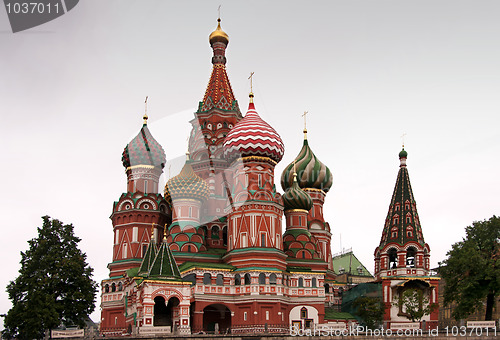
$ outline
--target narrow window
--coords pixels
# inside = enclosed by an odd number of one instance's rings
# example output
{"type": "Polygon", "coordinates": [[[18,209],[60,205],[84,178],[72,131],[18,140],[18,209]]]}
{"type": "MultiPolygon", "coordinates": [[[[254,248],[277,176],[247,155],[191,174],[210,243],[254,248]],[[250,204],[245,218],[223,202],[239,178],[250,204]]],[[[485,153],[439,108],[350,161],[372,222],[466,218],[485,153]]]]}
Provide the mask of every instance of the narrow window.
{"type": "Polygon", "coordinates": [[[203,284],[207,285],[211,284],[211,274],[209,273],[205,273],[203,277],[203,284]]]}
{"type": "Polygon", "coordinates": [[[266,247],[266,235],[265,233],[261,233],[261,247],[266,247]]]}
{"type": "Polygon", "coordinates": [[[147,194],[148,192],[148,182],[146,179],[144,182],[144,193],[147,194]]]}
{"type": "Polygon", "coordinates": [[[259,276],[259,284],[265,284],[266,282],[266,277],[264,273],[260,273],[259,276]]]}
{"type": "Polygon", "coordinates": [[[127,244],[125,243],[123,244],[122,253],[122,257],[123,259],[127,258],[127,244]]]}
{"type": "Polygon", "coordinates": [[[258,184],[259,188],[262,187],[262,175],[260,174],[258,174],[258,184]]]}
{"type": "Polygon", "coordinates": [[[189,207],[189,217],[192,217],[192,207],[189,207]]]}
{"type": "Polygon", "coordinates": [[[222,274],[218,274],[216,278],[216,285],[223,285],[223,276],[222,274]]]}
{"type": "Polygon", "coordinates": [[[395,248],[391,248],[388,253],[389,257],[389,269],[393,269],[397,268],[398,263],[397,262],[397,252],[395,248]]]}
{"type": "Polygon", "coordinates": [[[236,274],[235,277],[235,285],[241,285],[241,278],[240,274],[236,274]]]}
{"type": "Polygon", "coordinates": [[[250,274],[247,273],[246,275],[245,273],[244,280],[245,285],[247,285],[251,284],[251,279],[250,274]]]}
{"type": "Polygon", "coordinates": [[[269,320],[269,311],[266,311],[266,320],[269,320]]]}
{"type": "Polygon", "coordinates": [[[147,244],[143,244],[142,247],[142,257],[146,256],[145,255],[147,250],[147,246],[149,246],[147,244]]]}
{"type": "Polygon", "coordinates": [[[312,287],[317,287],[317,279],[316,278],[312,278],[312,287]]]}
{"type": "Polygon", "coordinates": [[[247,312],[244,312],[244,321],[247,321],[247,312]]]}
{"type": "Polygon", "coordinates": [[[276,284],[277,282],[277,278],[276,274],[272,273],[269,277],[269,283],[272,284],[276,284]]]}
{"type": "Polygon", "coordinates": [[[304,281],[302,277],[300,277],[298,281],[298,286],[300,287],[304,287],[304,281]]]}
{"type": "Polygon", "coordinates": [[[300,311],[300,315],[301,319],[307,319],[308,315],[308,313],[307,308],[303,307],[302,307],[300,311]]]}

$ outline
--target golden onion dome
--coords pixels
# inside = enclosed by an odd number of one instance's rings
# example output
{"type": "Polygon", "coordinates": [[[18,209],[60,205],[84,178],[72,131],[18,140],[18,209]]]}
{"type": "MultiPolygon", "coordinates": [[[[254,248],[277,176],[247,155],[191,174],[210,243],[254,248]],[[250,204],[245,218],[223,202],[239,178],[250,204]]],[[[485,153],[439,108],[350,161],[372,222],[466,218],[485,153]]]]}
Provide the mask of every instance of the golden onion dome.
{"type": "Polygon", "coordinates": [[[228,36],[221,28],[220,23],[221,19],[219,17],[218,21],[218,25],[215,31],[212,32],[209,37],[209,41],[211,45],[216,42],[222,42],[226,44],[227,45],[229,41],[229,37],[228,36]]]}
{"type": "Polygon", "coordinates": [[[206,182],[200,177],[196,175],[191,165],[191,161],[188,156],[185,164],[180,173],[167,181],[164,192],[164,197],[171,206],[171,202],[177,199],[196,199],[202,201],[208,200],[209,192],[209,188],[206,182]]]}

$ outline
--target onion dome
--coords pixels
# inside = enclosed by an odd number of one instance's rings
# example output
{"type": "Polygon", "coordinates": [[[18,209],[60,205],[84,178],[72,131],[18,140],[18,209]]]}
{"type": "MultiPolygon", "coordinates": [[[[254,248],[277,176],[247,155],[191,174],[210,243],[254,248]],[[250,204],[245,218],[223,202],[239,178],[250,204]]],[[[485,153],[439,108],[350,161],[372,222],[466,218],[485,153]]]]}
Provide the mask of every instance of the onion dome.
{"type": "Polygon", "coordinates": [[[399,156],[400,162],[400,166],[406,166],[406,162],[407,156],[408,155],[407,151],[404,150],[404,145],[401,152],[400,150],[399,156]]]}
{"type": "Polygon", "coordinates": [[[294,173],[293,182],[292,186],[288,188],[285,192],[282,197],[285,209],[285,210],[300,209],[309,211],[313,204],[312,200],[309,194],[307,193],[299,187],[296,177],[298,176],[294,173]]]}
{"type": "Polygon", "coordinates": [[[180,173],[176,176],[167,181],[165,188],[164,196],[167,201],[184,198],[197,199],[203,201],[207,199],[209,195],[209,189],[207,183],[202,178],[195,174],[191,165],[191,161],[188,156],[185,164],[180,173]]]}
{"type": "Polygon", "coordinates": [[[399,154],[399,158],[407,158],[407,154],[408,155],[407,151],[404,150],[404,145],[402,149],[402,150],[399,154]]]}
{"type": "Polygon", "coordinates": [[[333,177],[329,168],[317,159],[317,158],[309,146],[307,138],[305,138],[303,146],[295,161],[289,164],[282,173],[281,182],[283,190],[286,190],[293,185],[293,174],[296,170],[297,176],[298,186],[303,189],[307,188],[322,189],[325,193],[329,191],[332,185],[333,177]],[[294,172],[294,162],[296,169],[294,172]]]}
{"type": "Polygon", "coordinates": [[[279,135],[270,125],[260,118],[255,108],[253,101],[253,94],[250,94],[250,101],[248,111],[244,118],[235,125],[230,131],[226,137],[223,145],[226,158],[230,162],[240,157],[255,156],[267,157],[278,163],[282,158],[284,153],[284,145],[279,135]]]}
{"type": "Polygon", "coordinates": [[[229,37],[228,36],[221,28],[220,22],[221,20],[219,17],[218,21],[218,25],[215,31],[212,32],[209,37],[209,41],[211,45],[216,42],[222,42],[226,44],[227,45],[229,41],[229,37]]]}
{"type": "Polygon", "coordinates": [[[124,167],[127,168],[139,165],[148,165],[163,168],[166,162],[166,157],[165,152],[161,145],[153,138],[147,126],[147,115],[144,115],[144,123],[138,135],[129,142],[122,153],[122,162],[124,167]]]}

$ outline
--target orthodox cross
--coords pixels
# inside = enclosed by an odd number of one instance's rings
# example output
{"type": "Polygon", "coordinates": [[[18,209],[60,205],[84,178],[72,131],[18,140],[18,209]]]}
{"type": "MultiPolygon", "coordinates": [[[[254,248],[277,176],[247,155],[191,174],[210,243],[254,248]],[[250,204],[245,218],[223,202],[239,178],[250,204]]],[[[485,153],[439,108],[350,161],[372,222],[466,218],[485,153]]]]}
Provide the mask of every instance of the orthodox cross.
{"type": "Polygon", "coordinates": [[[306,131],[306,116],[308,113],[308,111],[304,111],[304,114],[303,112],[302,117],[304,117],[304,131],[306,131]]]}
{"type": "Polygon", "coordinates": [[[253,90],[253,78],[254,72],[251,72],[249,77],[248,78],[250,81],[250,85],[251,89],[250,91],[252,94],[253,90]]]}
{"type": "Polygon", "coordinates": [[[221,16],[220,15],[220,13],[221,5],[219,5],[218,8],[218,17],[219,21],[221,16]]]}
{"type": "Polygon", "coordinates": [[[404,132],[401,136],[402,142],[403,149],[404,147],[404,139],[407,134],[405,133],[404,132]]]}

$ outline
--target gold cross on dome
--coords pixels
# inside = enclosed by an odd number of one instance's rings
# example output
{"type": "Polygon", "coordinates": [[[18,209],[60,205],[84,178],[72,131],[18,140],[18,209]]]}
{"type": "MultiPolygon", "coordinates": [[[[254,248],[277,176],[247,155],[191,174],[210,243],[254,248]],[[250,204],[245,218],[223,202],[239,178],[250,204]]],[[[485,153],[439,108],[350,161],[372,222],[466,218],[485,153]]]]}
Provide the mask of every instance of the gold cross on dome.
{"type": "Polygon", "coordinates": [[[403,149],[404,147],[404,139],[407,134],[405,133],[404,132],[401,136],[402,142],[403,149]]]}
{"type": "Polygon", "coordinates": [[[250,81],[250,88],[251,86],[250,92],[253,92],[253,78],[254,72],[251,72],[249,77],[248,78],[250,81]]]}
{"type": "Polygon", "coordinates": [[[220,16],[221,5],[219,5],[218,8],[218,18],[220,21],[221,14],[220,16]]]}
{"type": "Polygon", "coordinates": [[[302,117],[304,117],[304,130],[306,130],[306,116],[308,113],[308,111],[304,111],[304,114],[303,112],[302,117]]]}

